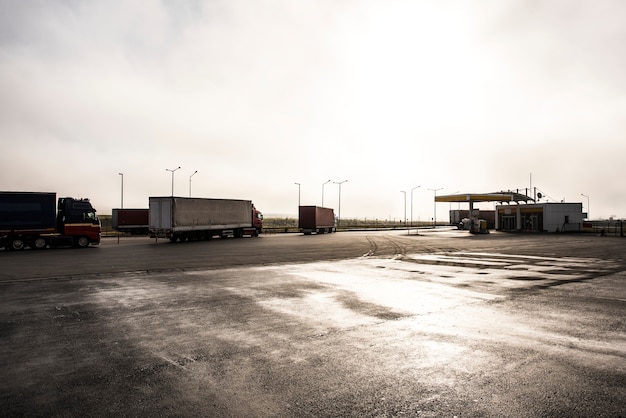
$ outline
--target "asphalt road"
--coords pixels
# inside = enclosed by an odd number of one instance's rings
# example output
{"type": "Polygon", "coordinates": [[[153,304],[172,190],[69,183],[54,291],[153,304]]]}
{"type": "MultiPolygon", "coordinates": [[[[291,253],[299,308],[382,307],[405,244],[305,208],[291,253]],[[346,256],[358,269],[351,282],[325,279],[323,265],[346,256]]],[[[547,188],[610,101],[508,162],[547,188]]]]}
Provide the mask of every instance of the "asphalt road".
{"type": "Polygon", "coordinates": [[[100,247],[0,253],[0,415],[5,416],[420,416],[607,416],[626,416],[626,239],[585,235],[470,235],[464,232],[439,230],[407,236],[406,231],[340,233],[320,236],[280,235],[190,243],[155,242],[146,238],[105,239],[100,247]]]}

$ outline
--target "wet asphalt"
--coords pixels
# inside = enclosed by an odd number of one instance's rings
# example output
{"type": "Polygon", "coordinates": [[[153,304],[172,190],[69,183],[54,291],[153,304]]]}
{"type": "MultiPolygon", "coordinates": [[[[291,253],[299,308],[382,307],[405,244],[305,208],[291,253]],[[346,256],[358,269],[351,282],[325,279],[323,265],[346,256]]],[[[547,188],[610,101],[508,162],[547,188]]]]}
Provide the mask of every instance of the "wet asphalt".
{"type": "Polygon", "coordinates": [[[192,243],[156,243],[146,238],[106,239],[99,248],[11,252],[0,252],[0,415],[5,416],[243,416],[249,417],[370,416],[482,416],[487,417],[626,416],[626,252],[623,239],[582,235],[524,236],[501,234],[474,237],[451,229],[410,235],[402,231],[356,232],[317,236],[283,235],[192,243]]]}

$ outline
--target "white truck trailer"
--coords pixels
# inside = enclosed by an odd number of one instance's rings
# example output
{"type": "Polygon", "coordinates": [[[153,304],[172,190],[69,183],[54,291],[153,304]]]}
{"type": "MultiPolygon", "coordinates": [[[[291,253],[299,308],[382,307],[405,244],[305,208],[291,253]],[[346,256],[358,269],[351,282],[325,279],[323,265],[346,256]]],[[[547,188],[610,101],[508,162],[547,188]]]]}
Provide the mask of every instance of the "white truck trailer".
{"type": "Polygon", "coordinates": [[[149,227],[151,238],[168,238],[171,242],[182,241],[193,241],[210,239],[215,236],[224,237],[232,236],[239,238],[245,235],[258,236],[262,231],[263,214],[256,209],[250,200],[242,200],[203,198],[168,197],[149,197],[149,227]]]}

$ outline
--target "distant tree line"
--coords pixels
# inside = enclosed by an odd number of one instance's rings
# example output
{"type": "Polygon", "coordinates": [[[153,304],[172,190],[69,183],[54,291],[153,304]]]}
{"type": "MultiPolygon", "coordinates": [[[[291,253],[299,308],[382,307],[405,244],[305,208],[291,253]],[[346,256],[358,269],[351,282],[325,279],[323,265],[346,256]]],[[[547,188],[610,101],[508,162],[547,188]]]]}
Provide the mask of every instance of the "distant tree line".
{"type": "MultiPolygon", "coordinates": [[[[392,219],[374,219],[342,218],[338,223],[337,230],[348,229],[402,229],[408,227],[402,220],[392,219]]],[[[266,217],[263,222],[264,229],[268,232],[293,232],[298,231],[298,219],[289,217],[281,218],[266,217]]],[[[432,222],[416,221],[411,225],[409,220],[408,225],[414,227],[425,227],[432,226],[432,222]]],[[[444,222],[438,222],[438,225],[442,225],[447,224],[444,222]]]]}

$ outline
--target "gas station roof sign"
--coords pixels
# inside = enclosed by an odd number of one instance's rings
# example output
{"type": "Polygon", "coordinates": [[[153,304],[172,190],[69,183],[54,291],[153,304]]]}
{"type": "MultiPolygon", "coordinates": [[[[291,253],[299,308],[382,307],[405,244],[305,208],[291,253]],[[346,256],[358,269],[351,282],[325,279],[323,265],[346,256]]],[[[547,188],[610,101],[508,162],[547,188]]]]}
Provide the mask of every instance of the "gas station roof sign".
{"type": "Polygon", "coordinates": [[[471,193],[435,196],[435,202],[518,202],[522,201],[526,202],[530,201],[534,201],[531,197],[515,192],[498,192],[496,193],[485,193],[475,194],[471,193]]]}

